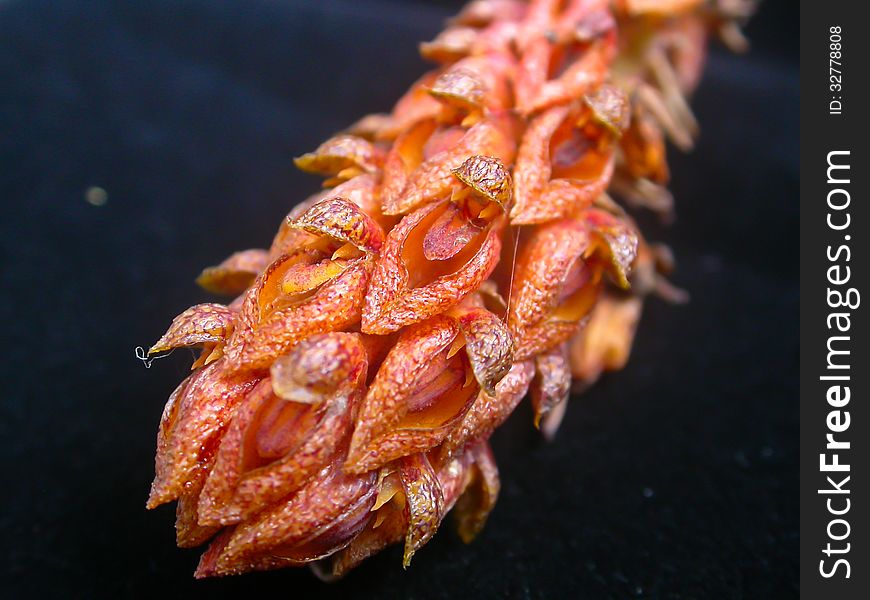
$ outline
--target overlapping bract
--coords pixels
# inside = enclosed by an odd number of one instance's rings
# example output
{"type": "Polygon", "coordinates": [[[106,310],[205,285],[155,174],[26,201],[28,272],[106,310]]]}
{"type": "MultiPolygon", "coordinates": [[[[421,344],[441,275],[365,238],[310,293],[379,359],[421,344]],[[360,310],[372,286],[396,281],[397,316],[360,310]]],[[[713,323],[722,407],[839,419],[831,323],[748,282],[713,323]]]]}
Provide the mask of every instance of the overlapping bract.
{"type": "Polygon", "coordinates": [[[423,55],[441,65],[417,81],[389,114],[371,115],[296,160],[297,167],[326,177],[325,189],[292,209],[268,249],[242,251],[202,273],[197,282],[209,291],[238,297],[227,305],[199,304],[180,314],[149,353],[194,346],[203,348],[190,376],[173,392],[160,422],[155,475],[148,507],[177,500],[177,544],[188,548],[211,540],[196,576],[225,575],[311,563],[322,578],[338,577],[387,545],[404,542],[404,565],[432,536],[452,509],[461,538],[469,542],[482,528],[498,494],[500,480],[487,439],[528,394],[538,427],[551,438],[559,426],[572,385],[581,388],[626,363],[645,295],[654,292],[676,301],[683,296],[662,277],[672,263],[666,249],[650,246],[609,194],[668,215],[664,139],[688,148],[697,127],[684,98],[699,78],[707,32],[717,28],[733,45],[741,42],[733,23],[749,10],[742,2],[612,0],[476,0],[436,40],[422,45],[423,55]]]}

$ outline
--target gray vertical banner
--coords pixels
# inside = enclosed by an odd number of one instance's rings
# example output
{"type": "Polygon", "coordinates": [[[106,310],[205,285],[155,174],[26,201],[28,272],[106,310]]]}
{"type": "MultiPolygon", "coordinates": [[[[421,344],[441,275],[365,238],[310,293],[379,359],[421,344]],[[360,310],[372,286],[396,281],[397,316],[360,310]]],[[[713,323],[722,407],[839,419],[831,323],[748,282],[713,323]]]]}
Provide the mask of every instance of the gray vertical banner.
{"type": "Polygon", "coordinates": [[[801,595],[807,598],[870,598],[870,536],[867,519],[867,446],[870,435],[867,409],[869,372],[867,315],[870,289],[867,285],[870,227],[870,161],[870,133],[866,114],[870,105],[866,72],[870,66],[870,30],[861,17],[865,3],[843,0],[801,2],[801,112],[801,226],[801,295],[800,322],[801,356],[801,595]]]}

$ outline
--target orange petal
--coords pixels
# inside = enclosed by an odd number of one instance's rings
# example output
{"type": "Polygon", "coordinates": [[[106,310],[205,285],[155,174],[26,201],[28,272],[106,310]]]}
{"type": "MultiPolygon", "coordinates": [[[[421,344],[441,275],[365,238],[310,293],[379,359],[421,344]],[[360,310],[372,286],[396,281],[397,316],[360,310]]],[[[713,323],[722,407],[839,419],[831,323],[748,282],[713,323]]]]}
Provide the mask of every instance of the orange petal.
{"type": "Polygon", "coordinates": [[[549,411],[542,415],[539,428],[543,436],[547,440],[552,440],[555,436],[561,424],[567,409],[568,402],[562,402],[557,404],[549,411]]]}
{"type": "MultiPolygon", "coordinates": [[[[541,419],[555,408],[559,404],[567,401],[570,392],[571,382],[571,372],[568,360],[568,353],[567,344],[562,344],[539,355],[535,359],[537,374],[536,382],[532,387],[532,404],[535,414],[535,426],[541,429],[541,419]]],[[[548,438],[556,432],[547,430],[548,438]]]]}
{"type": "Polygon", "coordinates": [[[608,294],[601,297],[593,310],[585,327],[572,339],[570,347],[570,360],[573,376],[583,385],[589,385],[598,379],[602,372],[622,369],[628,360],[637,325],[642,311],[643,300],[636,296],[608,294]]]}
{"type": "Polygon", "coordinates": [[[611,158],[602,163],[602,168],[595,178],[586,180],[579,180],[561,179],[551,180],[534,204],[525,210],[518,212],[512,219],[512,223],[519,224],[527,224],[540,223],[575,215],[582,209],[587,207],[606,190],[612,176],[615,161],[611,158]]]}
{"type": "Polygon", "coordinates": [[[498,220],[482,231],[479,240],[467,244],[462,251],[446,261],[430,261],[423,255],[423,241],[429,228],[447,206],[447,202],[426,206],[405,217],[389,233],[374,268],[362,315],[362,330],[367,333],[384,334],[443,312],[457,304],[487,279],[497,263],[501,247],[500,230],[502,221],[498,220]]]}
{"type": "Polygon", "coordinates": [[[574,41],[592,41],[613,28],[616,23],[609,9],[611,4],[611,0],[570,0],[565,8],[559,16],[555,26],[555,38],[563,43],[574,41]]]}
{"type": "Polygon", "coordinates": [[[455,505],[468,486],[472,479],[471,471],[473,458],[470,452],[458,453],[451,455],[441,452],[433,452],[426,456],[435,470],[442,493],[443,499],[443,505],[442,514],[447,514],[455,505]]]}
{"type": "Polygon", "coordinates": [[[293,208],[283,221],[272,243],[269,253],[270,259],[274,260],[283,255],[294,251],[315,240],[316,236],[292,226],[296,219],[317,203],[333,197],[345,198],[358,206],[362,211],[376,219],[380,219],[380,206],[376,193],[378,181],[375,176],[368,174],[361,174],[331,189],[325,190],[311,196],[293,208]]]}
{"type": "Polygon", "coordinates": [[[509,318],[508,323],[513,332],[517,333],[543,319],[557,305],[559,293],[564,286],[570,270],[589,246],[590,238],[587,227],[583,222],[576,220],[563,220],[537,228],[521,252],[516,263],[512,290],[510,295],[509,318]]]}
{"type": "MultiPolygon", "coordinates": [[[[571,122],[574,115],[567,107],[555,107],[536,118],[531,124],[521,143],[514,172],[515,186],[515,203],[511,213],[511,223],[516,224],[535,224],[577,215],[591,204],[605,190],[611,179],[614,164],[612,145],[606,144],[603,150],[597,147],[601,142],[588,136],[593,132],[575,129],[571,122]],[[567,166],[559,168],[565,175],[554,176],[554,166],[564,161],[567,166]],[[564,138],[561,153],[567,158],[560,158],[560,148],[552,147],[558,138],[564,138]]],[[[595,134],[601,136],[600,131],[595,130],[595,134]]]]}
{"type": "Polygon", "coordinates": [[[176,543],[179,548],[194,548],[202,545],[215,536],[220,530],[221,526],[204,526],[199,524],[197,510],[198,496],[195,492],[190,494],[186,493],[179,497],[176,509],[176,543]]]}
{"type": "Polygon", "coordinates": [[[464,209],[451,201],[439,217],[434,221],[423,239],[423,255],[427,261],[445,261],[451,259],[463,250],[481,234],[484,229],[473,220],[469,220],[464,209]]]}
{"type": "Polygon", "coordinates": [[[288,304],[282,306],[280,292],[271,291],[270,286],[276,285],[281,265],[289,260],[290,254],[272,264],[246,295],[240,316],[242,325],[237,328],[227,344],[225,351],[227,358],[236,368],[265,369],[280,355],[286,352],[296,343],[312,334],[340,330],[351,326],[359,321],[365,292],[372,264],[369,260],[358,259],[353,261],[338,275],[315,290],[308,296],[293,302],[294,295],[287,297],[288,304]],[[273,295],[278,295],[278,300],[274,299],[273,295]]]}
{"type": "Polygon", "coordinates": [[[352,244],[364,252],[375,253],[379,251],[384,239],[384,232],[380,225],[361,209],[358,205],[347,199],[339,197],[333,197],[316,203],[295,219],[291,226],[316,235],[326,235],[338,240],[352,244]]]}
{"type": "Polygon", "coordinates": [[[633,114],[630,125],[624,133],[620,141],[620,145],[625,159],[625,168],[632,177],[639,178],[647,178],[656,183],[666,183],[669,177],[664,136],[660,128],[644,107],[638,103],[634,103],[633,114]]]}
{"type": "Polygon", "coordinates": [[[511,164],[514,157],[515,143],[510,131],[513,125],[509,117],[500,117],[481,121],[472,126],[455,144],[426,160],[410,174],[406,185],[401,193],[390,196],[385,195],[383,199],[383,213],[388,214],[405,214],[428,202],[445,197],[455,182],[453,170],[459,168],[465,160],[474,155],[484,155],[496,158],[505,164],[511,164]]]}
{"type": "Polygon", "coordinates": [[[624,92],[614,85],[604,84],[595,91],[585,95],[584,100],[592,111],[593,118],[599,123],[607,128],[618,137],[627,129],[630,123],[631,108],[628,98],[624,92]]]}
{"type": "Polygon", "coordinates": [[[316,574],[322,579],[329,581],[342,577],[364,560],[386,548],[402,541],[406,534],[407,528],[403,507],[399,507],[394,503],[388,503],[378,509],[376,518],[371,518],[366,526],[351,542],[348,546],[337,553],[324,564],[316,563],[312,566],[316,574]]]}
{"type": "Polygon", "coordinates": [[[407,328],[402,332],[394,347],[389,352],[374,379],[361,408],[349,455],[352,459],[356,454],[355,449],[366,445],[374,438],[397,424],[408,409],[406,400],[418,387],[420,378],[433,358],[447,349],[459,333],[459,327],[454,318],[440,316],[407,328]]]}
{"type": "MultiPolygon", "coordinates": [[[[409,533],[407,500],[398,472],[392,471],[393,466],[388,466],[383,471],[390,470],[391,474],[381,480],[382,492],[392,499],[379,507],[375,516],[366,527],[351,543],[347,548],[337,553],[332,560],[315,566],[315,573],[323,579],[330,580],[341,577],[365,559],[385,548],[404,540],[409,533]]],[[[462,455],[437,464],[429,463],[435,472],[442,495],[441,514],[446,514],[453,506],[468,484],[469,476],[470,456],[462,455]]],[[[419,498],[414,500],[421,509],[419,498]]],[[[410,475],[406,469],[405,478],[410,475]]]]}
{"type": "Polygon", "coordinates": [[[481,389],[487,393],[494,394],[496,385],[506,376],[512,365],[513,343],[506,325],[495,315],[487,310],[481,308],[462,312],[458,319],[460,329],[465,341],[470,363],[481,389]]]}
{"type": "Polygon", "coordinates": [[[218,265],[204,269],[195,282],[206,291],[221,295],[234,296],[244,292],[269,263],[269,255],[267,251],[258,249],[251,249],[235,253],[218,265]]]}
{"type": "Polygon", "coordinates": [[[471,481],[457,502],[454,511],[458,533],[463,542],[470,543],[478,535],[485,525],[487,519],[497,500],[500,489],[500,483],[497,465],[488,442],[483,441],[468,449],[473,461],[473,469],[471,481]]]}
{"type": "Polygon", "coordinates": [[[552,170],[550,162],[550,139],[569,113],[569,107],[555,107],[533,119],[524,135],[517,154],[517,163],[514,170],[514,206],[511,212],[512,219],[533,205],[549,181],[552,170]]]}
{"type": "Polygon", "coordinates": [[[360,334],[346,333],[329,333],[313,335],[276,360],[270,368],[273,392],[284,400],[309,404],[318,404],[327,400],[329,396],[339,392],[346,394],[358,388],[359,378],[364,378],[367,365],[367,351],[360,334]]]}
{"type": "Polygon", "coordinates": [[[224,342],[232,330],[235,313],[224,305],[209,303],[192,306],[175,318],[167,331],[148,351],[149,356],[177,348],[194,346],[207,343],[224,342]]]}
{"type": "Polygon", "coordinates": [[[468,443],[487,438],[513,411],[526,394],[535,372],[534,363],[529,360],[521,362],[515,362],[505,377],[497,384],[493,396],[481,391],[461,421],[444,441],[443,448],[449,454],[462,449],[468,443]]]}
{"type": "Polygon", "coordinates": [[[211,452],[201,463],[194,476],[193,480],[188,482],[183,493],[177,499],[175,528],[177,545],[182,548],[193,548],[201,545],[210,539],[220,530],[220,526],[201,525],[199,521],[198,502],[205,480],[213,465],[214,452],[211,452]]]}
{"type": "Polygon", "coordinates": [[[236,413],[218,451],[216,463],[203,490],[199,506],[200,522],[204,524],[230,524],[248,518],[263,508],[295,491],[327,464],[350,433],[352,414],[363,393],[366,368],[365,350],[356,334],[334,333],[311,336],[278,360],[292,363],[271,370],[281,372],[281,377],[263,380],[236,413]],[[300,398],[306,402],[289,401],[277,395],[278,388],[293,398],[300,398]]]}
{"type": "Polygon", "coordinates": [[[424,59],[444,64],[452,63],[469,54],[478,36],[478,30],[472,27],[457,26],[448,28],[440,33],[432,41],[420,43],[420,52],[424,59]]]}
{"type": "Polygon", "coordinates": [[[591,246],[590,225],[584,220],[567,219],[539,227],[530,238],[517,259],[507,320],[515,343],[515,360],[523,360],[548,349],[567,339],[575,332],[580,321],[592,308],[600,286],[596,273],[583,259],[591,246]]]}
{"type": "MultiPolygon", "coordinates": [[[[520,111],[526,115],[543,110],[556,105],[566,103],[580,97],[601,85],[607,75],[611,63],[615,54],[615,36],[611,35],[606,38],[595,42],[583,51],[580,57],[567,67],[558,78],[543,83],[529,99],[518,100],[517,105],[520,111]]],[[[536,55],[534,59],[536,65],[540,58],[536,55]]]]}
{"type": "Polygon", "coordinates": [[[355,122],[345,130],[347,134],[363,138],[370,141],[381,139],[382,132],[393,126],[393,119],[391,115],[383,113],[372,113],[361,118],[355,122]]]}
{"type": "Polygon", "coordinates": [[[371,516],[370,510],[377,495],[375,472],[362,475],[346,475],[335,463],[289,499],[269,508],[218,537],[200,561],[195,577],[237,574],[253,570],[260,570],[302,564],[323,558],[345,547],[365,526],[371,516]]]}
{"type": "Polygon", "coordinates": [[[156,458],[156,473],[147,506],[152,508],[179,497],[184,491],[187,484],[195,479],[195,473],[209,458],[209,454],[225,430],[235,409],[259,381],[259,377],[250,374],[234,372],[228,368],[227,360],[223,358],[194,373],[179,387],[167,403],[158,434],[158,450],[156,458]]]}
{"type": "Polygon", "coordinates": [[[390,123],[378,132],[378,139],[393,140],[401,133],[408,130],[421,121],[437,117],[443,110],[442,104],[429,94],[429,89],[440,72],[430,71],[416,81],[408,91],[402,96],[394,107],[390,117],[390,123]]]}
{"type": "Polygon", "coordinates": [[[458,15],[451,19],[451,23],[476,27],[484,27],[495,21],[505,20],[516,21],[524,17],[528,8],[528,4],[521,0],[472,0],[463,7],[458,15]]]}
{"type": "Polygon", "coordinates": [[[424,162],[424,148],[427,142],[437,129],[439,123],[431,118],[418,121],[402,133],[396,140],[387,154],[384,164],[383,175],[383,180],[380,192],[381,200],[384,208],[395,205],[399,202],[399,198],[407,186],[410,175],[424,162]]]}
{"type": "Polygon", "coordinates": [[[360,409],[345,468],[359,472],[379,467],[393,460],[412,453],[426,451],[438,445],[465,414],[477,394],[479,387],[471,374],[471,369],[464,354],[450,354],[451,346],[460,331],[454,318],[440,316],[405,329],[381,366],[360,409]]]}
{"type": "Polygon", "coordinates": [[[398,460],[399,473],[406,500],[406,509],[407,527],[403,559],[403,567],[408,567],[414,554],[434,536],[442,520],[444,499],[439,481],[425,454],[415,454],[398,460]]]}
{"type": "Polygon", "coordinates": [[[702,0],[623,0],[623,5],[630,16],[651,15],[670,16],[684,12],[690,12],[696,9],[703,3],[702,0]]]}
{"type": "Polygon", "coordinates": [[[481,56],[472,56],[459,61],[448,68],[434,81],[429,91],[438,100],[465,111],[502,110],[510,108],[511,98],[507,79],[512,75],[513,65],[508,55],[492,54],[481,56]]]}
{"type": "Polygon", "coordinates": [[[526,360],[550,349],[570,338],[582,327],[584,318],[595,304],[601,285],[595,284],[584,290],[584,296],[581,301],[583,306],[580,318],[564,320],[551,316],[526,329],[523,333],[522,338],[516,345],[515,360],[526,360]]]}
{"type": "Polygon", "coordinates": [[[546,81],[552,50],[552,42],[542,37],[526,42],[519,61],[514,86],[517,107],[522,107],[522,112],[527,113],[533,104],[537,94],[546,81]]]}
{"type": "Polygon", "coordinates": [[[629,276],[638,251],[638,236],[636,230],[624,221],[607,212],[596,209],[591,209],[584,214],[584,218],[592,227],[591,231],[593,240],[593,244],[586,254],[596,253],[604,262],[608,272],[619,287],[626,289],[630,288],[629,276]]]}
{"type": "Polygon", "coordinates": [[[454,176],[464,184],[485,198],[496,203],[505,208],[511,203],[512,180],[509,172],[498,158],[487,156],[476,155],[467,159],[457,168],[453,170],[454,176]]]}
{"type": "Polygon", "coordinates": [[[313,152],[302,155],[294,160],[297,167],[304,171],[317,174],[331,176],[338,176],[343,181],[351,178],[341,175],[346,171],[352,171],[354,176],[363,173],[373,173],[381,169],[383,161],[383,151],[364,138],[343,134],[331,138],[322,144],[313,152]]]}

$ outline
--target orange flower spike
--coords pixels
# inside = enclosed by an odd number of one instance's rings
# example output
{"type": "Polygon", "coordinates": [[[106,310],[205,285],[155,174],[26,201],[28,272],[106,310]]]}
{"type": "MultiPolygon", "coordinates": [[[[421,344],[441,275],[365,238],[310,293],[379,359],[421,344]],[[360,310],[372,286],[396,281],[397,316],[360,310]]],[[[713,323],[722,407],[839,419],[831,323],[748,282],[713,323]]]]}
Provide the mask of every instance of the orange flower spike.
{"type": "Polygon", "coordinates": [[[364,138],[344,134],[333,137],[319,146],[314,152],[308,153],[294,159],[296,166],[303,171],[332,177],[323,184],[329,187],[343,182],[363,173],[377,173],[381,168],[383,163],[384,155],[382,150],[364,138]]]}
{"type": "Polygon", "coordinates": [[[251,249],[234,253],[218,265],[206,268],[196,279],[196,283],[205,290],[215,294],[230,296],[235,296],[245,291],[270,262],[268,252],[260,249],[251,249]]]}
{"type": "Polygon", "coordinates": [[[151,356],[182,347],[191,347],[206,344],[216,344],[225,342],[232,330],[236,313],[224,305],[211,303],[205,303],[190,307],[175,318],[167,331],[147,352],[151,356]]]}
{"type": "Polygon", "coordinates": [[[155,461],[156,472],[147,506],[152,508],[175,499],[183,494],[189,481],[195,480],[196,471],[210,460],[210,455],[228,425],[233,412],[258,382],[260,377],[246,373],[236,373],[230,370],[226,359],[222,358],[190,375],[171,398],[164,411],[158,434],[157,453],[155,461]]]}
{"type": "Polygon", "coordinates": [[[265,378],[237,411],[218,451],[215,465],[206,483],[199,501],[199,519],[202,524],[232,524],[247,518],[297,489],[329,463],[341,444],[346,443],[356,405],[363,395],[366,371],[366,354],[358,334],[333,333],[311,336],[272,363],[271,378],[265,378]]]}
{"type": "Polygon", "coordinates": [[[308,563],[326,557],[347,546],[371,519],[371,509],[377,497],[376,474],[349,475],[342,471],[337,461],[323,470],[304,487],[285,501],[274,505],[241,524],[227,530],[213,541],[201,560],[195,576],[199,578],[210,576],[236,574],[254,570],[263,570],[308,563]]]}
{"type": "Polygon", "coordinates": [[[425,206],[405,217],[389,233],[374,269],[362,316],[362,330],[367,333],[384,334],[443,312],[456,305],[481,285],[489,276],[497,263],[501,247],[500,233],[504,223],[503,213],[510,198],[510,177],[503,165],[492,157],[472,156],[451,173],[454,183],[452,200],[445,200],[425,206]]]}
{"type": "Polygon", "coordinates": [[[672,263],[667,251],[646,245],[615,198],[668,215],[674,201],[667,190],[665,134],[681,147],[691,146],[697,126],[685,97],[698,82],[711,30],[738,48],[744,43],[736,24],[752,11],[748,3],[703,3],[699,0],[474,0],[420,53],[441,64],[418,80],[388,114],[369,115],[295,162],[304,170],[326,176],[325,189],[291,210],[268,250],[246,250],[203,272],[198,282],[209,291],[238,295],[228,306],[202,303],[179,315],[149,354],[180,347],[203,346],[193,372],[170,397],[161,420],[149,508],[175,499],[177,543],[188,548],[214,537],[196,572],[197,578],[308,564],[324,579],[339,577],[381,548],[404,542],[403,565],[433,536],[447,512],[453,509],[460,537],[467,543],[480,531],[499,494],[499,475],[487,441],[530,390],[536,425],[547,439],[553,437],[566,409],[571,377],[583,387],[627,360],[645,295],[653,292],[673,302],[687,297],[664,278],[672,263]],[[506,226],[514,226],[509,245],[502,249],[506,226]]]}
{"type": "Polygon", "coordinates": [[[535,361],[537,375],[535,383],[532,387],[531,399],[535,415],[534,420],[535,426],[542,431],[546,439],[552,439],[561,421],[564,406],[567,402],[571,386],[571,371],[568,358],[568,347],[566,342],[536,356],[535,361]]]}

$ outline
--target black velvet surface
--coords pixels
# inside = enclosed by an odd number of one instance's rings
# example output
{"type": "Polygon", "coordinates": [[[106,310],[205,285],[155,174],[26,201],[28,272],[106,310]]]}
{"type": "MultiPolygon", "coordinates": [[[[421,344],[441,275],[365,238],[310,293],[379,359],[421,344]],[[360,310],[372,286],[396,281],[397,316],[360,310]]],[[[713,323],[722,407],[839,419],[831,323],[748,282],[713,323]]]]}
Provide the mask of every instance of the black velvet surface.
{"type": "Polygon", "coordinates": [[[797,283],[798,168],[796,16],[784,4],[766,4],[749,31],[757,50],[739,58],[716,50],[694,104],[704,131],[694,154],[672,153],[673,184],[679,219],[667,228],[650,220],[649,237],[671,243],[680,266],[673,279],[693,295],[686,307],[649,301],[629,366],[572,401],[558,438],[548,445],[538,439],[525,405],[492,438],[504,485],[499,502],[479,540],[465,547],[446,526],[403,572],[398,547],[379,555],[338,584],[323,585],[302,569],[203,582],[191,579],[199,552],[174,548],[173,508],[143,509],[153,469],[154,436],[163,403],[191,361],[182,351],[146,370],[134,357],[134,346],[152,343],[178,311],[210,297],[191,283],[199,270],[238,249],[267,245],[282,216],[320,182],[295,170],[290,160],[367,112],[387,109],[426,66],[416,56],[415,42],[432,37],[456,3],[270,0],[8,1],[0,3],[0,254],[3,343],[0,430],[4,488],[0,496],[0,597],[475,598],[780,598],[797,594],[798,514],[797,435],[798,288],[797,283]],[[99,207],[84,201],[91,186],[105,188],[108,202],[99,207]]]}

